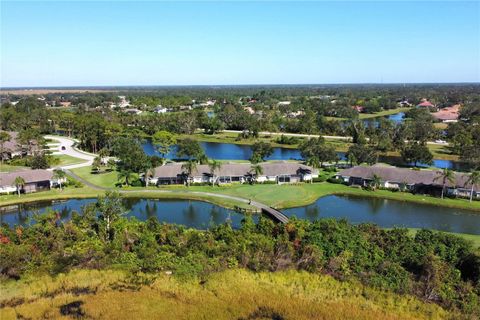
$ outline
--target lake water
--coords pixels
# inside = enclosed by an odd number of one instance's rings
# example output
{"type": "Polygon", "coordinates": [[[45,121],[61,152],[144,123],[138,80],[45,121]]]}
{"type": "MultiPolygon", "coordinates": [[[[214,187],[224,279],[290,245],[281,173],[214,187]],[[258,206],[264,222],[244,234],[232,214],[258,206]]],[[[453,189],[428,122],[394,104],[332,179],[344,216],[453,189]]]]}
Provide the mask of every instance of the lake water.
{"type": "MultiPolygon", "coordinates": [[[[373,222],[382,227],[396,227],[427,228],[445,231],[475,234],[480,234],[480,214],[473,211],[440,207],[429,205],[373,198],[331,195],[319,199],[313,204],[306,206],[281,210],[288,216],[295,216],[299,218],[313,220],[324,218],[345,218],[353,223],[373,222]]],[[[140,220],[144,220],[155,216],[161,222],[181,224],[193,228],[204,229],[213,223],[220,224],[230,219],[234,227],[239,227],[242,219],[243,215],[215,205],[199,201],[180,200],[124,199],[124,205],[129,211],[128,216],[133,216],[140,220]]],[[[72,210],[80,211],[81,207],[89,203],[94,203],[97,199],[73,199],[59,202],[50,201],[0,208],[0,221],[9,225],[26,224],[28,218],[34,212],[44,212],[48,208],[58,211],[62,219],[66,220],[70,218],[72,210]]]]}
{"type": "MultiPolygon", "coordinates": [[[[247,160],[251,158],[252,152],[250,146],[228,143],[200,142],[200,143],[208,158],[220,160],[247,160]]],[[[266,160],[302,160],[301,152],[297,149],[293,149],[277,147],[273,149],[273,154],[266,160]]],[[[464,164],[454,161],[435,159],[433,165],[433,166],[439,168],[448,168],[458,170],[463,170],[466,168],[464,164]]],[[[397,165],[405,165],[400,157],[380,157],[379,161],[397,165]]],[[[159,155],[149,140],[143,143],[143,148],[146,154],[151,155],[159,155]]],[[[168,159],[176,159],[176,148],[171,148],[173,149],[167,156],[168,159]]],[[[345,160],[345,153],[339,151],[338,155],[341,160],[345,160]]],[[[428,166],[419,164],[419,166],[428,166]]]]}
{"type": "MultiPolygon", "coordinates": [[[[190,200],[174,200],[164,199],[160,200],[150,199],[123,199],[123,204],[128,211],[127,216],[136,218],[143,221],[154,216],[161,222],[184,225],[190,227],[200,229],[206,229],[211,223],[220,224],[230,220],[234,226],[238,227],[243,218],[242,214],[206,202],[190,200]]],[[[45,201],[6,207],[0,207],[0,222],[5,223],[12,226],[17,224],[26,225],[30,216],[31,218],[34,213],[43,213],[49,208],[60,213],[61,219],[65,221],[71,218],[72,211],[81,212],[82,207],[90,203],[94,203],[98,200],[93,198],[91,199],[73,199],[62,201],[45,201]]]]}

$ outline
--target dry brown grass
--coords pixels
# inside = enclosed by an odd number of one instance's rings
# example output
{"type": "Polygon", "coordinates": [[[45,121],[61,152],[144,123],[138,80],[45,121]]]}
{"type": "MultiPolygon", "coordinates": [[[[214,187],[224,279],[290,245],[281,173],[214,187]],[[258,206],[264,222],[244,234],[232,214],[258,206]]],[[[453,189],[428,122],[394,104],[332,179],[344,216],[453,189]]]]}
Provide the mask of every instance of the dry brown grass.
{"type": "Polygon", "coordinates": [[[337,281],[328,276],[293,271],[274,273],[254,273],[243,270],[234,270],[214,274],[204,281],[194,280],[182,282],[171,276],[159,274],[154,281],[141,285],[132,284],[137,282],[130,280],[121,271],[88,271],[82,270],[54,278],[45,277],[30,281],[4,283],[1,287],[1,303],[0,316],[1,320],[20,318],[70,319],[76,315],[83,315],[90,319],[287,319],[443,319],[448,316],[447,312],[435,305],[424,303],[412,297],[395,295],[366,288],[358,284],[337,281]]]}

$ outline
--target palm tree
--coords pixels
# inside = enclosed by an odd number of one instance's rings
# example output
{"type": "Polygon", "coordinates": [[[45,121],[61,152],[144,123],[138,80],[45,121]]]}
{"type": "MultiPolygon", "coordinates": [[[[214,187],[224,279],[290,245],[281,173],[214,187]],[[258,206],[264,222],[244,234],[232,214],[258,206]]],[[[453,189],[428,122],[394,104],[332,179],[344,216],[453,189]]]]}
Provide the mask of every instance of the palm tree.
{"type": "Polygon", "coordinates": [[[17,176],[14,181],[14,183],[17,189],[18,196],[20,197],[20,191],[22,187],[24,187],[26,182],[25,181],[23,177],[17,176]]]}
{"type": "Polygon", "coordinates": [[[371,185],[373,188],[373,190],[375,190],[379,187],[381,183],[381,179],[378,175],[374,174],[372,178],[371,185]]]}
{"type": "Polygon", "coordinates": [[[60,189],[62,189],[62,182],[61,182],[65,177],[66,175],[64,171],[59,169],[55,169],[57,170],[54,170],[53,178],[57,180],[57,182],[59,185],[60,189]]]}
{"type": "Polygon", "coordinates": [[[133,180],[134,175],[133,171],[129,170],[121,170],[118,174],[117,179],[118,177],[118,181],[122,183],[122,185],[129,185],[129,182],[132,178],[133,180]]]}
{"type": "Polygon", "coordinates": [[[220,170],[222,165],[221,162],[220,162],[216,160],[212,160],[209,164],[209,166],[210,172],[212,176],[212,186],[216,185],[215,184],[216,179],[215,178],[215,171],[220,170]]]}
{"type": "Polygon", "coordinates": [[[466,187],[469,184],[471,184],[470,201],[471,203],[473,199],[473,196],[474,186],[480,184],[480,171],[473,171],[468,178],[465,184],[466,187]]]}
{"type": "Polygon", "coordinates": [[[110,158],[109,160],[108,158],[107,165],[109,169],[109,171],[113,171],[115,169],[116,163],[114,159],[112,158],[110,158]]]}
{"type": "Polygon", "coordinates": [[[193,170],[194,172],[197,167],[197,163],[195,161],[191,160],[188,161],[181,166],[182,170],[184,170],[185,174],[187,177],[187,186],[191,185],[190,184],[190,177],[192,176],[193,170]]]}
{"type": "Polygon", "coordinates": [[[442,181],[442,189],[441,198],[444,199],[444,195],[445,189],[447,182],[453,183],[455,179],[455,176],[452,170],[448,169],[449,168],[445,168],[440,172],[438,172],[439,176],[434,179],[434,181],[441,179],[442,181]]]}
{"type": "Polygon", "coordinates": [[[259,164],[255,164],[251,166],[251,171],[254,175],[255,176],[255,180],[257,180],[259,175],[263,174],[263,167],[259,164]]]}
{"type": "Polygon", "coordinates": [[[148,180],[149,178],[154,176],[155,173],[153,172],[155,171],[153,167],[149,166],[150,167],[145,168],[144,175],[145,187],[148,187],[148,180]]]}
{"type": "Polygon", "coordinates": [[[96,172],[97,174],[100,170],[101,163],[101,159],[98,155],[97,157],[95,157],[92,163],[92,171],[96,172]]]}

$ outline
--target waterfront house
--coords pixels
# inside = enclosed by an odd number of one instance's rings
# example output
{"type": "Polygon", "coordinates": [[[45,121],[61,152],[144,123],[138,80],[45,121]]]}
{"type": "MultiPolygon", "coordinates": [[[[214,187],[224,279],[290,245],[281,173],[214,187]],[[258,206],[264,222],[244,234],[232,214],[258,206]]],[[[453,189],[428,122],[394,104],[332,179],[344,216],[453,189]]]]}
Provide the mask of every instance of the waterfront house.
{"type": "MultiPolygon", "coordinates": [[[[372,166],[357,166],[341,171],[335,177],[342,180],[349,185],[365,187],[372,183],[374,176],[380,178],[380,187],[388,189],[395,189],[408,190],[415,193],[428,193],[437,195],[441,193],[443,180],[442,181],[441,171],[427,170],[416,170],[405,168],[400,168],[382,165],[376,165],[372,166]]],[[[467,184],[468,174],[464,173],[455,173],[453,183],[447,181],[446,186],[446,194],[449,195],[469,198],[472,186],[467,184]]],[[[480,198],[480,185],[473,186],[474,191],[473,198],[480,198]]]]}
{"type": "Polygon", "coordinates": [[[60,181],[53,178],[53,172],[46,170],[37,169],[35,170],[25,170],[13,172],[5,173],[0,173],[0,194],[5,193],[17,193],[17,188],[15,184],[15,179],[20,176],[26,182],[21,188],[21,193],[30,193],[44,190],[48,190],[53,187],[54,187],[60,183],[65,183],[66,179],[64,178],[60,181]]]}
{"type": "Polygon", "coordinates": [[[238,183],[244,183],[254,181],[262,183],[267,181],[271,182],[275,182],[279,184],[311,181],[314,178],[318,177],[318,171],[311,167],[302,164],[285,162],[274,162],[270,163],[261,163],[262,173],[256,176],[252,169],[252,165],[248,163],[228,163],[222,164],[221,168],[215,171],[214,175],[211,174],[210,169],[208,165],[198,165],[190,177],[187,176],[180,163],[168,164],[155,168],[153,177],[149,179],[149,184],[157,185],[174,184],[184,184],[187,180],[192,183],[213,183],[217,184],[238,183]]]}

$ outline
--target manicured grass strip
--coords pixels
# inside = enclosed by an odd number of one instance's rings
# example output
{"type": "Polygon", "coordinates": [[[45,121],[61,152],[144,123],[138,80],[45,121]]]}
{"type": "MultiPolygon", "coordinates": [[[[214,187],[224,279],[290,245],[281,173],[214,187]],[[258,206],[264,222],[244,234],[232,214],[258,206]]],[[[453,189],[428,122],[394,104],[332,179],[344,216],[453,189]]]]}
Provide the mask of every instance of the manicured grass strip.
{"type": "Polygon", "coordinates": [[[116,171],[97,173],[94,174],[90,172],[92,169],[90,165],[86,167],[77,168],[70,170],[75,174],[84,179],[92,183],[92,184],[107,188],[111,188],[115,187],[115,186],[118,181],[118,174],[116,171]]]}
{"type": "Polygon", "coordinates": [[[65,155],[63,154],[61,155],[54,155],[54,157],[59,159],[60,161],[58,165],[62,166],[81,163],[86,162],[86,160],[73,157],[69,155],[65,155]]]}

